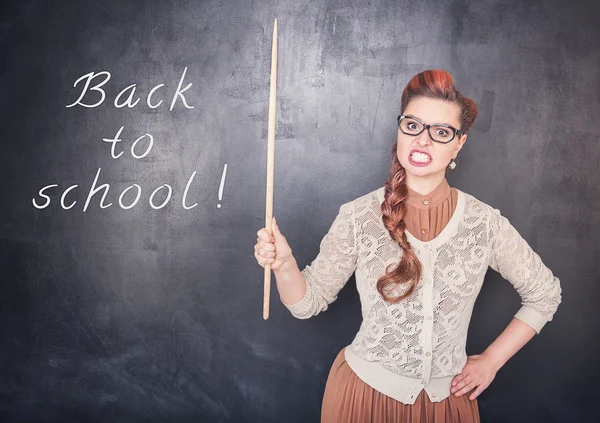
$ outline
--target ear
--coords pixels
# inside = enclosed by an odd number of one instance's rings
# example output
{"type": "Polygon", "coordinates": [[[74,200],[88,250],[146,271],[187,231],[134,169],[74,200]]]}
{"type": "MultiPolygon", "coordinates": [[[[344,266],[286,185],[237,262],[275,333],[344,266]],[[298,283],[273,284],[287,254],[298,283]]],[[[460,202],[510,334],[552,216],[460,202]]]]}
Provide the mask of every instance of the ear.
{"type": "Polygon", "coordinates": [[[457,154],[461,149],[466,141],[467,137],[467,134],[463,134],[459,139],[455,150],[457,154]]]}

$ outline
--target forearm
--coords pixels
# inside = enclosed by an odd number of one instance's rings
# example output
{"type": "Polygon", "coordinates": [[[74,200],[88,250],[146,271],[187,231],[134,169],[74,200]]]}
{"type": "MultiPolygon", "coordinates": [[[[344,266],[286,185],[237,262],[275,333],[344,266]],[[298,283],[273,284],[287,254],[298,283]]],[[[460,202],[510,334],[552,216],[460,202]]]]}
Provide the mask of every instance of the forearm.
{"type": "Polygon", "coordinates": [[[275,275],[277,288],[282,301],[288,305],[292,305],[298,303],[304,297],[306,289],[306,282],[294,258],[292,257],[278,269],[273,271],[275,275]]]}
{"type": "Polygon", "coordinates": [[[536,332],[535,330],[525,323],[514,317],[506,328],[484,352],[482,355],[487,356],[495,366],[496,370],[500,369],[508,360],[528,342],[532,339],[536,332]]]}

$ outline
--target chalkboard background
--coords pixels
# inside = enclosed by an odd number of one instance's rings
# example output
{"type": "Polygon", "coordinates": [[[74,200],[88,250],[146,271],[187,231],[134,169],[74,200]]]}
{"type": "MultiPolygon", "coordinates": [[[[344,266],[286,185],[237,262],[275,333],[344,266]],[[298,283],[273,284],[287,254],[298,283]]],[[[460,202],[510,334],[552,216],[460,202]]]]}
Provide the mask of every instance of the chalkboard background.
{"type": "MultiPolygon", "coordinates": [[[[381,186],[389,172],[402,89],[413,75],[429,67],[450,70],[460,90],[480,105],[480,116],[448,177],[449,183],[502,210],[563,283],[563,301],[552,322],[504,366],[479,400],[482,422],[598,422],[599,288],[600,185],[598,181],[600,90],[600,13],[597,1],[287,1],[3,1],[1,6],[0,41],[1,184],[0,217],[0,420],[8,422],[318,422],[325,381],[336,354],[352,340],[360,324],[360,304],[353,276],[327,311],[309,320],[296,320],[281,303],[273,284],[270,319],[262,319],[263,271],[252,256],[257,232],[265,224],[266,139],[271,43],[274,17],[279,22],[279,58],[274,213],[302,268],[312,260],[340,205],[381,186]],[[68,106],[78,101],[88,72],[111,72],[103,102],[96,107],[68,106]],[[119,206],[119,195],[134,183],[140,185],[140,201],[129,210],[119,206]],[[115,108],[115,96],[134,83],[136,107],[115,108]],[[96,186],[111,185],[104,201],[101,190],[84,206],[97,175],[96,186]],[[151,101],[164,101],[154,109],[145,102],[150,89],[161,83],[151,101]],[[63,208],[60,195],[72,185],[77,185],[66,197],[63,208]],[[119,133],[113,158],[109,141],[119,133]],[[173,94],[189,85],[183,100],[173,94]],[[47,201],[37,193],[47,185],[47,201]],[[188,183],[186,207],[181,202],[188,183]]],[[[490,269],[473,313],[466,353],[480,354],[504,329],[521,304],[515,289],[490,269]]],[[[101,93],[88,91],[84,99],[89,105],[100,101],[101,93]]],[[[129,188],[122,201],[130,205],[137,193],[129,188]]]]}

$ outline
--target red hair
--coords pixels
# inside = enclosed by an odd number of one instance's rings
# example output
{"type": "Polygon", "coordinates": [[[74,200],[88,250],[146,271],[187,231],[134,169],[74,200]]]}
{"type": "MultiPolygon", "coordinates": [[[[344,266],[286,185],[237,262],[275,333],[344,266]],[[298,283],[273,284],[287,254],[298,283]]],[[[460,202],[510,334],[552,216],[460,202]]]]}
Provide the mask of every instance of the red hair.
{"type": "MultiPolygon", "coordinates": [[[[393,161],[390,176],[385,183],[385,199],[381,206],[383,224],[389,232],[391,237],[399,244],[403,251],[401,259],[397,266],[391,271],[387,268],[385,273],[377,282],[377,290],[387,302],[396,303],[410,296],[415,290],[421,277],[422,270],[420,262],[406,238],[404,217],[406,213],[406,207],[405,200],[408,194],[408,188],[406,184],[406,174],[397,157],[397,145],[394,141],[393,150],[393,161]],[[402,295],[393,297],[389,295],[397,286],[408,284],[408,288],[402,295]]],[[[451,74],[443,70],[425,70],[412,78],[404,89],[401,99],[401,115],[411,100],[416,97],[425,97],[447,101],[458,105],[460,109],[460,128],[463,134],[469,131],[473,125],[478,113],[478,108],[474,101],[462,95],[456,88],[451,74]]]]}

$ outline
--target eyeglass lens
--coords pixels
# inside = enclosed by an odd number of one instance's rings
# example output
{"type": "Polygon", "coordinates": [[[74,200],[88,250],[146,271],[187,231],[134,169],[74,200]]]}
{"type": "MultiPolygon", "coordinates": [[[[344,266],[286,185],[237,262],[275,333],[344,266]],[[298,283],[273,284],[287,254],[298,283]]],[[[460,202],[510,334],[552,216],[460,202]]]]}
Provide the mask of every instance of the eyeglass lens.
{"type": "MultiPolygon", "coordinates": [[[[424,128],[423,124],[416,120],[409,117],[405,117],[400,120],[400,127],[402,131],[406,134],[411,135],[417,135],[422,132],[424,128]]],[[[454,131],[448,127],[442,126],[431,126],[429,129],[430,134],[433,139],[440,142],[448,142],[453,139],[454,135],[454,131]]]]}

